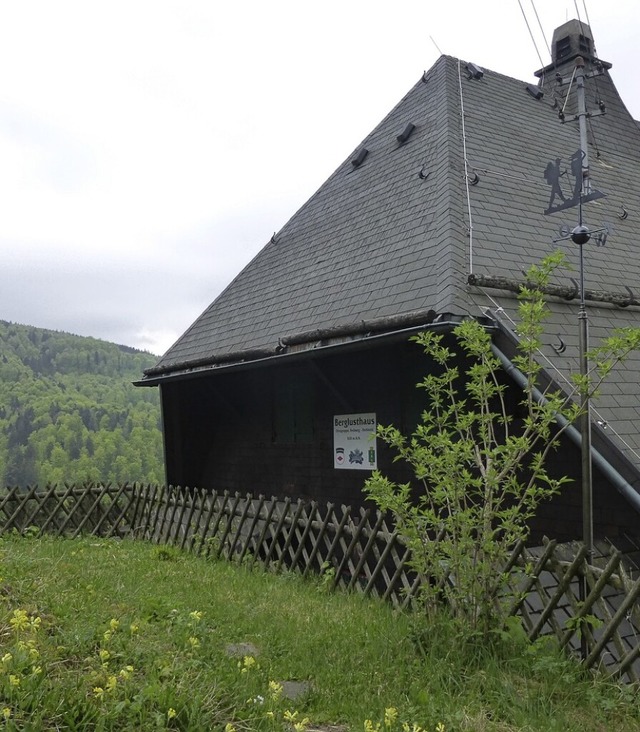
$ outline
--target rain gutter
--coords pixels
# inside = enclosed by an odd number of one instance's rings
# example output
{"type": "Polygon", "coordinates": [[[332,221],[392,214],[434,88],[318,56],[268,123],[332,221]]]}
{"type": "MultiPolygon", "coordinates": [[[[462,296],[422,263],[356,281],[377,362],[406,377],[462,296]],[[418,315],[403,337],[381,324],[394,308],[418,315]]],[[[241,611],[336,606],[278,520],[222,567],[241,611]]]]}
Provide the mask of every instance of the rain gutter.
{"type": "MultiPolygon", "coordinates": [[[[143,379],[133,382],[135,386],[146,387],[210,375],[215,372],[235,370],[244,370],[269,365],[286,359],[288,363],[305,358],[314,357],[339,350],[343,352],[364,348],[382,343],[406,340],[411,336],[423,331],[449,332],[459,325],[462,318],[447,313],[441,320],[437,318],[432,322],[382,333],[361,333],[356,337],[352,336],[349,340],[330,343],[315,342],[303,344],[308,347],[293,350],[263,352],[259,354],[255,351],[238,352],[233,362],[222,361],[214,362],[210,361],[205,365],[200,363],[194,368],[171,372],[157,373],[147,371],[143,379]]],[[[496,329],[492,320],[486,319],[484,326],[489,329],[496,329]]],[[[301,344],[298,336],[289,336],[290,343],[301,344]]]]}

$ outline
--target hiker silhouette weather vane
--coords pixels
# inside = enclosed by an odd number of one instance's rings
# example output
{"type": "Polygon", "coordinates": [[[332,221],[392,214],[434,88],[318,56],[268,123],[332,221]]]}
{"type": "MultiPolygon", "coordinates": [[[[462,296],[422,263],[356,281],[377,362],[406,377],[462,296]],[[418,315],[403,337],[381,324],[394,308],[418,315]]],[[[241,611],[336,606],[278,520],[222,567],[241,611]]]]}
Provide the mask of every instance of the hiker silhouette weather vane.
{"type": "Polygon", "coordinates": [[[558,157],[548,163],[544,172],[544,178],[551,187],[549,202],[544,214],[549,215],[605,196],[602,192],[591,188],[590,192],[583,193],[584,165],[585,153],[579,148],[571,157],[569,170],[562,168],[562,158],[558,157]],[[566,177],[568,181],[570,174],[574,179],[570,197],[566,196],[561,184],[561,178],[566,177]],[[553,205],[558,197],[561,201],[558,205],[553,205]]]}

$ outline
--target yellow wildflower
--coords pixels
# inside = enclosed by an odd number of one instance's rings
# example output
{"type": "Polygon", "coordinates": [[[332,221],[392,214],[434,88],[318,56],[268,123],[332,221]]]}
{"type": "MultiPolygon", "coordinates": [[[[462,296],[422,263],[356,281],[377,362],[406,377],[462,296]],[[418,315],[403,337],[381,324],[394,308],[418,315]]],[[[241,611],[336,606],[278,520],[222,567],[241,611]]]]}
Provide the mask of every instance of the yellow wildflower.
{"type": "Polygon", "coordinates": [[[374,724],[371,720],[367,719],[364,722],[364,732],[380,732],[380,724],[378,724],[374,725],[374,724]]]}
{"type": "Polygon", "coordinates": [[[117,685],[117,678],[115,675],[111,675],[107,677],[106,688],[106,692],[110,692],[114,691],[117,685]]]}
{"type": "Polygon", "coordinates": [[[256,660],[253,656],[245,656],[242,663],[238,662],[238,667],[241,668],[241,673],[246,673],[253,667],[258,668],[256,660]]]}
{"type": "Polygon", "coordinates": [[[100,659],[103,664],[109,660],[111,655],[109,651],[106,649],[100,649],[99,652],[100,659]]]}
{"type": "Polygon", "coordinates": [[[286,710],[283,716],[285,721],[290,722],[292,723],[296,721],[298,715],[298,711],[294,711],[286,710]]]}
{"type": "Polygon", "coordinates": [[[170,720],[176,717],[177,713],[175,709],[170,707],[167,712],[167,718],[170,720]]]}
{"type": "Polygon", "coordinates": [[[11,709],[8,707],[4,707],[2,710],[2,716],[4,720],[9,720],[12,714],[11,709]]]}
{"type": "Polygon", "coordinates": [[[200,643],[199,639],[193,636],[188,637],[188,642],[192,649],[196,649],[200,647],[200,643]]]}
{"type": "Polygon", "coordinates": [[[21,683],[21,680],[19,676],[11,674],[10,676],[9,674],[9,682],[10,686],[15,687],[19,687],[21,683]]]}
{"type": "Polygon", "coordinates": [[[93,693],[96,698],[101,699],[104,697],[104,688],[100,687],[97,686],[93,688],[93,693]]]}
{"type": "Polygon", "coordinates": [[[37,666],[32,666],[32,675],[36,676],[42,673],[42,667],[39,665],[35,665],[37,666]]]}
{"type": "Polygon", "coordinates": [[[436,732],[445,732],[445,725],[441,722],[439,722],[436,726],[436,732]]]}
{"type": "Polygon", "coordinates": [[[283,685],[273,680],[269,682],[269,694],[273,700],[279,699],[283,691],[283,685]]]}
{"type": "Polygon", "coordinates": [[[12,627],[16,632],[26,630],[29,626],[29,619],[28,615],[26,611],[21,609],[17,609],[13,611],[13,616],[10,618],[9,622],[12,627]]]}
{"type": "Polygon", "coordinates": [[[120,624],[118,620],[116,619],[111,619],[109,622],[109,627],[112,633],[113,633],[118,629],[120,624]]]}
{"type": "Polygon", "coordinates": [[[130,665],[127,665],[119,671],[119,676],[124,680],[125,680],[129,679],[132,674],[134,670],[134,667],[130,665]]]}
{"type": "Polygon", "coordinates": [[[304,732],[310,723],[310,718],[306,717],[301,720],[297,722],[293,725],[295,732],[304,732]]]}
{"type": "Polygon", "coordinates": [[[29,651],[29,656],[32,661],[33,661],[37,660],[40,656],[40,655],[39,651],[35,648],[30,646],[29,651]]]}
{"type": "Polygon", "coordinates": [[[189,617],[196,622],[198,622],[202,619],[203,613],[200,611],[196,611],[189,612],[189,617]]]}
{"type": "Polygon", "coordinates": [[[394,707],[390,707],[385,709],[384,716],[384,725],[389,728],[392,727],[398,716],[398,710],[394,707]]]}
{"type": "Polygon", "coordinates": [[[9,652],[5,654],[4,654],[0,660],[1,661],[3,665],[7,665],[11,662],[13,658],[12,654],[9,652]]]}
{"type": "Polygon", "coordinates": [[[40,628],[41,622],[41,618],[38,616],[34,616],[30,618],[29,623],[31,630],[36,631],[40,628]]]}
{"type": "Polygon", "coordinates": [[[139,631],[139,627],[137,624],[133,623],[131,625],[130,623],[129,629],[131,634],[135,634],[139,631]]]}
{"type": "Polygon", "coordinates": [[[234,725],[230,723],[228,723],[225,725],[224,732],[236,732],[236,729],[234,725]]]}

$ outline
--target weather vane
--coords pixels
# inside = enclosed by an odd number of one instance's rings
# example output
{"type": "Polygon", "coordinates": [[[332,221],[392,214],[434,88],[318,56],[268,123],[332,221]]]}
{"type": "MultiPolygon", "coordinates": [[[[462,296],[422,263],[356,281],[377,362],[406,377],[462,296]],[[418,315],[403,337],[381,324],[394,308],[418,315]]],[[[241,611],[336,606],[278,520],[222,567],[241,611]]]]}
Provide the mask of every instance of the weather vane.
{"type": "MultiPolygon", "coordinates": [[[[602,75],[603,69],[602,64],[596,64],[596,71],[589,73],[585,73],[585,61],[581,56],[576,57],[574,74],[568,80],[557,74],[556,78],[559,84],[570,83],[566,98],[568,100],[575,79],[578,111],[571,121],[577,121],[579,126],[580,146],[571,156],[569,170],[562,168],[562,158],[557,157],[548,163],[544,171],[544,178],[551,187],[549,203],[544,213],[547,215],[576,206],[580,206],[580,225],[582,225],[582,204],[604,197],[603,193],[592,188],[589,168],[586,121],[590,118],[606,114],[606,108],[603,100],[598,101],[598,111],[587,111],[585,97],[585,79],[602,75]],[[569,178],[569,173],[573,178],[570,195],[566,195],[561,184],[563,177],[569,178]],[[560,203],[556,204],[556,199],[560,199],[560,203]]],[[[563,124],[567,121],[565,113],[566,101],[565,105],[558,113],[559,119],[563,124]]]]}
{"type": "Polygon", "coordinates": [[[592,189],[587,193],[582,193],[586,154],[583,150],[579,149],[570,157],[570,169],[562,169],[562,158],[556,157],[554,161],[550,161],[547,165],[544,172],[544,178],[551,187],[548,207],[544,212],[545,216],[604,197],[602,192],[592,189]],[[569,178],[569,174],[574,178],[569,196],[565,195],[561,182],[562,177],[569,178]],[[560,199],[560,203],[556,204],[556,199],[560,199]]]}
{"type": "MultiPolygon", "coordinates": [[[[560,239],[569,239],[578,246],[580,277],[579,289],[580,301],[578,316],[579,330],[579,357],[581,381],[580,392],[581,471],[583,540],[587,555],[587,561],[591,564],[593,557],[593,501],[591,439],[591,413],[588,380],[589,369],[588,354],[588,318],[585,300],[584,251],[586,244],[594,237],[598,246],[605,246],[609,229],[604,226],[592,232],[583,222],[583,204],[605,196],[602,192],[592,188],[590,177],[587,140],[587,119],[592,116],[604,114],[606,110],[603,102],[598,102],[599,110],[589,114],[586,108],[585,93],[585,79],[602,73],[602,67],[596,67],[596,71],[590,74],[585,72],[585,61],[579,55],[576,59],[574,73],[571,79],[567,100],[574,80],[576,84],[577,114],[574,119],[579,125],[580,148],[571,156],[569,170],[563,169],[561,157],[549,162],[544,172],[545,179],[551,187],[549,202],[544,214],[552,214],[575,206],[579,207],[578,225],[571,228],[562,226],[560,239]],[[569,174],[574,177],[570,194],[562,188],[563,178],[569,178],[569,174]]],[[[580,600],[586,599],[588,587],[584,577],[580,585],[580,600]]],[[[560,122],[565,123],[564,108],[559,112],[560,122]]],[[[558,74],[558,82],[566,83],[558,74]]],[[[586,647],[583,642],[583,653],[586,654],[586,647]]]]}

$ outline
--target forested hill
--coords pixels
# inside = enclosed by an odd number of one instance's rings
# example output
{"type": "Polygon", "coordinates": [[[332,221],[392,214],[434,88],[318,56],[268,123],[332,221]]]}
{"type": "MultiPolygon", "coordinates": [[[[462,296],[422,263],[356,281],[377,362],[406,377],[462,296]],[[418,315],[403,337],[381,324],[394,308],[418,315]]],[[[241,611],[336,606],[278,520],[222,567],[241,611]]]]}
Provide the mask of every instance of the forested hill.
{"type": "Polygon", "coordinates": [[[0,487],[7,486],[89,481],[102,482],[164,482],[158,389],[137,389],[131,383],[158,360],[149,353],[91,338],[0,321],[0,487]]]}

